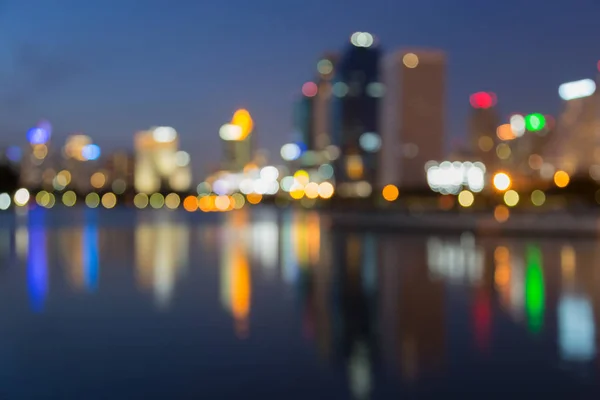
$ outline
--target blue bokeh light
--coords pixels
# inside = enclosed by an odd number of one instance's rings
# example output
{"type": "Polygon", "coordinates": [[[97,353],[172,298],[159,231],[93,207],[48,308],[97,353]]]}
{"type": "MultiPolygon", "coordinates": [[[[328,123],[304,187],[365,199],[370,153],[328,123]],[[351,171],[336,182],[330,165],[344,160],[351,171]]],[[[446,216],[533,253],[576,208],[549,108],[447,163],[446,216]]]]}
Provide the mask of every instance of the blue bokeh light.
{"type": "Polygon", "coordinates": [[[11,161],[15,163],[17,163],[21,161],[22,155],[22,151],[20,147],[15,146],[11,146],[6,149],[6,157],[11,161]]]}
{"type": "Polygon", "coordinates": [[[99,146],[95,144],[88,144],[82,148],[82,157],[86,160],[88,161],[92,160],[96,160],[100,157],[101,151],[99,146]]]}
{"type": "Polygon", "coordinates": [[[27,133],[27,139],[30,144],[35,145],[39,145],[44,144],[48,142],[50,138],[50,134],[45,128],[35,127],[30,129],[27,133]]]}

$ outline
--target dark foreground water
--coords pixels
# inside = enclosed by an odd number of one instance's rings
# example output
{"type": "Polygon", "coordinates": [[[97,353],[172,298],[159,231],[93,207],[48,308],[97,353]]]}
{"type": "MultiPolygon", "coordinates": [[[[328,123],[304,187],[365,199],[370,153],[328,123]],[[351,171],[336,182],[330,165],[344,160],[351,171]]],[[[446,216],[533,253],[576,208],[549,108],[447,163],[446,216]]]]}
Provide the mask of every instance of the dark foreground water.
{"type": "Polygon", "coordinates": [[[395,235],[333,230],[325,217],[317,213],[287,212],[267,208],[226,214],[186,214],[182,212],[117,210],[33,210],[27,216],[0,215],[0,398],[123,399],[240,399],[533,398],[600,399],[597,323],[600,317],[600,243],[592,240],[546,239],[482,239],[467,233],[460,236],[395,235]]]}

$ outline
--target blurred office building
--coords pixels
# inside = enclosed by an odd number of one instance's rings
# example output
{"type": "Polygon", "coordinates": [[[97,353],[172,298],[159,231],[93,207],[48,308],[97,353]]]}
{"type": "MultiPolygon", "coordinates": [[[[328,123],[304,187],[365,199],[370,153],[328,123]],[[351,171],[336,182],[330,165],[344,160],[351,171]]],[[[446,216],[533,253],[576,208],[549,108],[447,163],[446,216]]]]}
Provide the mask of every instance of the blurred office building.
{"type": "Polygon", "coordinates": [[[383,64],[383,81],[386,93],[381,106],[381,116],[382,138],[380,185],[393,184],[412,190],[427,189],[425,166],[429,161],[444,159],[444,144],[446,61],[446,55],[440,50],[424,50],[398,51],[386,57],[383,64]]]}
{"type": "Polygon", "coordinates": [[[497,163],[498,158],[497,154],[500,141],[497,135],[497,131],[499,124],[499,120],[498,113],[496,108],[497,98],[494,93],[481,91],[473,94],[469,98],[471,110],[469,117],[469,141],[473,159],[483,162],[489,168],[493,168],[497,163]]]}
{"type": "Polygon", "coordinates": [[[134,184],[136,191],[143,193],[151,193],[162,190],[185,191],[189,189],[191,182],[190,156],[185,152],[179,150],[179,141],[177,132],[172,127],[158,127],[136,133],[135,138],[135,155],[134,184]]]}
{"type": "Polygon", "coordinates": [[[546,158],[556,169],[564,170],[571,175],[591,176],[596,180],[600,179],[600,94],[596,90],[596,82],[590,78],[582,80],[566,83],[560,86],[559,93],[564,102],[562,111],[558,119],[555,134],[548,146],[546,158]]]}
{"type": "Polygon", "coordinates": [[[106,157],[106,170],[108,171],[110,178],[111,190],[117,194],[121,194],[133,188],[134,177],[135,159],[133,155],[127,152],[115,152],[106,157]]]}
{"type": "Polygon", "coordinates": [[[231,122],[225,124],[220,128],[219,135],[222,140],[223,152],[221,169],[232,172],[239,172],[243,171],[245,166],[252,162],[255,147],[254,122],[249,112],[244,109],[239,109],[234,114],[231,122]]]}
{"type": "Polygon", "coordinates": [[[366,32],[357,32],[352,35],[350,45],[341,57],[337,66],[332,90],[333,94],[331,142],[340,149],[341,155],[334,163],[335,175],[339,194],[348,197],[365,197],[370,195],[377,175],[381,141],[378,117],[378,109],[383,90],[379,77],[380,51],[374,37],[366,32]]]}

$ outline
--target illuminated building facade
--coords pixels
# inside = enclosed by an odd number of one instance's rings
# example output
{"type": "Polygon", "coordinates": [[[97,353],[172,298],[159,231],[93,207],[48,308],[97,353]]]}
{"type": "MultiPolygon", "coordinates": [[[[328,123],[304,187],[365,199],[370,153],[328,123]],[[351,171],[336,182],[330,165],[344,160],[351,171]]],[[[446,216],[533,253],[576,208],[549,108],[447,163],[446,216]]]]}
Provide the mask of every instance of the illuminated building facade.
{"type": "Polygon", "coordinates": [[[499,125],[499,120],[495,106],[496,104],[496,97],[494,93],[484,92],[479,92],[471,95],[469,100],[471,108],[468,127],[470,147],[475,158],[482,162],[488,167],[494,167],[497,163],[497,147],[500,142],[497,136],[497,129],[499,125]]]}
{"type": "Polygon", "coordinates": [[[424,166],[429,160],[442,160],[444,153],[445,92],[446,70],[446,58],[444,52],[437,50],[413,50],[396,52],[385,59],[383,71],[386,94],[381,107],[381,119],[383,143],[381,155],[381,173],[379,179],[380,185],[394,184],[403,188],[416,189],[428,188],[424,166]]]}
{"type": "Polygon", "coordinates": [[[162,190],[187,191],[191,184],[191,175],[189,154],[178,151],[179,142],[177,132],[171,127],[158,127],[150,130],[136,133],[135,138],[135,155],[134,184],[136,191],[148,194],[162,190]]]}
{"type": "Polygon", "coordinates": [[[230,123],[224,124],[220,129],[219,134],[223,142],[222,169],[233,172],[238,172],[243,170],[245,166],[253,161],[253,156],[255,144],[254,125],[253,119],[248,111],[244,109],[240,109],[235,112],[230,123]]]}
{"type": "Polygon", "coordinates": [[[332,143],[340,149],[341,156],[335,162],[335,177],[341,189],[358,185],[371,184],[375,181],[378,167],[378,155],[381,145],[381,139],[379,130],[378,111],[380,100],[380,93],[377,89],[382,87],[379,79],[380,51],[374,42],[373,36],[367,33],[361,32],[352,35],[351,45],[341,57],[337,66],[332,90],[333,94],[332,111],[332,143]]]}
{"type": "Polygon", "coordinates": [[[596,83],[592,80],[585,80],[561,85],[559,93],[564,101],[563,110],[557,122],[556,133],[548,146],[546,158],[556,169],[561,169],[572,175],[591,176],[596,180],[600,179],[600,94],[596,90],[596,83]]]}

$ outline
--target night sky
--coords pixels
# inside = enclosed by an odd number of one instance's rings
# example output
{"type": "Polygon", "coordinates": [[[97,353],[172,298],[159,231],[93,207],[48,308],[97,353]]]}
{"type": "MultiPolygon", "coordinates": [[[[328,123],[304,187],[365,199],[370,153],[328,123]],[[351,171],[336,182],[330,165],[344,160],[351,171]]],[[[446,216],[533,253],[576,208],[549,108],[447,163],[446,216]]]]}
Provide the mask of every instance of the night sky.
{"type": "Polygon", "coordinates": [[[496,91],[503,116],[513,111],[556,113],[560,105],[557,89],[562,82],[595,76],[600,36],[600,0],[506,0],[502,1],[472,0],[168,0],[0,0],[1,79],[0,102],[0,144],[24,144],[26,130],[44,117],[54,124],[54,138],[61,140],[70,132],[88,133],[106,151],[120,147],[132,148],[133,132],[155,125],[171,125],[179,131],[183,147],[192,154],[195,171],[201,171],[218,160],[220,152],[218,130],[239,106],[246,108],[255,116],[259,144],[274,152],[290,138],[292,103],[304,82],[313,78],[318,59],[324,51],[344,49],[353,31],[369,31],[378,37],[385,51],[406,47],[438,47],[448,53],[448,142],[454,142],[465,135],[469,93],[481,90],[496,91]]]}

